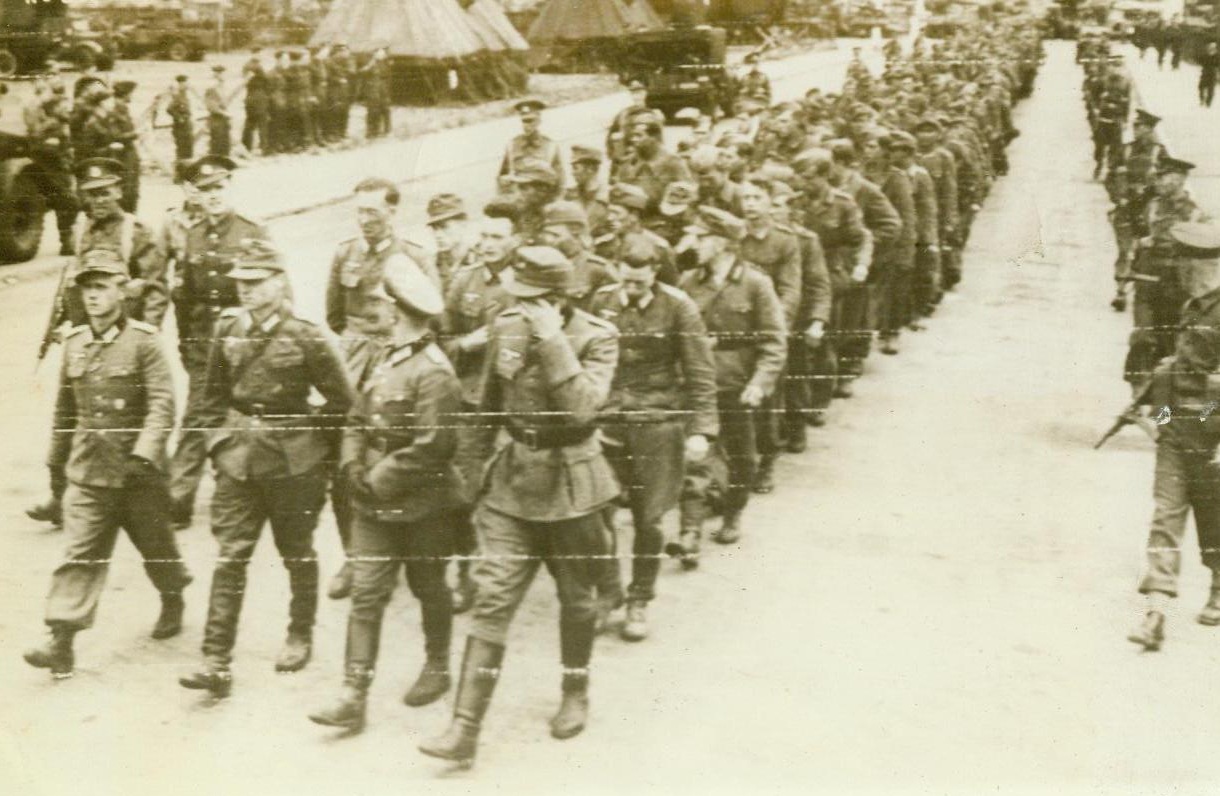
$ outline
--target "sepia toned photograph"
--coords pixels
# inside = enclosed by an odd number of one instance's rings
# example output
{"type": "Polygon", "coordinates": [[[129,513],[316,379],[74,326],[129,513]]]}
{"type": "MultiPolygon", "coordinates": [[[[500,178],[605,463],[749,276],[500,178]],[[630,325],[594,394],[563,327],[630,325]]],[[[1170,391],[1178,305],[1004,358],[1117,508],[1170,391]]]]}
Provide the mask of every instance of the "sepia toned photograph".
{"type": "Polygon", "coordinates": [[[1220,44],[1217,0],[0,0],[0,604],[0,793],[39,796],[379,796],[383,794],[1220,794],[1220,525],[1220,44]]]}

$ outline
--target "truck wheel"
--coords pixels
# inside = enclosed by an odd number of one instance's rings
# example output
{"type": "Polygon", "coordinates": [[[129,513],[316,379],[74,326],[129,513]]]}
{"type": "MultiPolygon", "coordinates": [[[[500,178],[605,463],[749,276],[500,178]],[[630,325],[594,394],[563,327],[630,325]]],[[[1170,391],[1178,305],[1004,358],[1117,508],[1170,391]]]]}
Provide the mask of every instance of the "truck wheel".
{"type": "Polygon", "coordinates": [[[86,71],[97,65],[97,54],[92,48],[85,44],[81,44],[72,48],[67,55],[67,59],[78,71],[86,71]]]}
{"type": "Polygon", "coordinates": [[[45,199],[41,193],[35,180],[27,173],[23,172],[14,177],[7,195],[0,199],[0,262],[22,262],[32,259],[37,253],[41,243],[46,205],[45,199]]]}
{"type": "Polygon", "coordinates": [[[185,41],[178,39],[169,41],[165,47],[165,53],[169,60],[180,62],[189,60],[191,55],[190,49],[185,41]]]}
{"type": "Polygon", "coordinates": [[[0,77],[5,78],[11,77],[16,74],[18,66],[17,60],[14,54],[8,49],[0,48],[0,77]]]}

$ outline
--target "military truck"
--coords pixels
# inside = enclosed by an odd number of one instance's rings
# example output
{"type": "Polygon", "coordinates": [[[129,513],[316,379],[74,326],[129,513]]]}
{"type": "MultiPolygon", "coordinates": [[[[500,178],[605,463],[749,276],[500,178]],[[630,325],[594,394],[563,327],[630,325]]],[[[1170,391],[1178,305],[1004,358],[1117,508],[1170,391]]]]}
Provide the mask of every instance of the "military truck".
{"type": "Polygon", "coordinates": [[[43,236],[43,225],[47,207],[44,196],[41,191],[32,155],[35,143],[26,137],[0,132],[0,263],[11,263],[31,260],[37,253],[43,236]]]}
{"type": "Polygon", "coordinates": [[[60,47],[60,36],[66,24],[67,12],[63,0],[0,0],[0,78],[12,77],[17,74],[41,71],[45,67],[48,57],[60,47]]]}
{"type": "Polygon", "coordinates": [[[713,116],[718,108],[727,114],[732,112],[734,83],[726,64],[727,32],[721,28],[698,26],[635,34],[628,39],[624,51],[626,55],[620,73],[623,81],[638,80],[648,89],[646,104],[671,116],[682,108],[693,107],[713,116]]]}

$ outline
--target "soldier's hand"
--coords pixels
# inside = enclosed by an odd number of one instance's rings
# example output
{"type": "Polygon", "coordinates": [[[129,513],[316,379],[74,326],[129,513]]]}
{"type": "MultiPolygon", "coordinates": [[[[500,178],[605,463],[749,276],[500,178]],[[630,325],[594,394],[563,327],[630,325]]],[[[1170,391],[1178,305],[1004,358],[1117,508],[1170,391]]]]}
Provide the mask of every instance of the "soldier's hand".
{"type": "Polygon", "coordinates": [[[825,335],[825,325],[823,321],[819,320],[815,320],[810,325],[805,332],[805,339],[811,345],[816,346],[820,344],[825,335]]]}
{"type": "Polygon", "coordinates": [[[687,438],[685,444],[685,458],[687,462],[700,462],[706,457],[710,448],[710,444],[708,438],[701,434],[694,434],[687,438]]]}
{"type": "Polygon", "coordinates": [[[859,264],[853,270],[851,276],[852,280],[857,283],[862,283],[867,280],[869,272],[869,267],[865,264],[859,264]]]}
{"type": "Polygon", "coordinates": [[[124,463],[124,482],[128,484],[135,482],[143,482],[161,477],[161,471],[149,460],[133,455],[128,457],[124,463]]]}
{"type": "Polygon", "coordinates": [[[367,470],[364,465],[357,461],[353,461],[346,464],[343,468],[343,477],[352,494],[364,498],[368,498],[372,496],[371,488],[367,478],[367,470]]]}
{"type": "Polygon", "coordinates": [[[485,325],[466,335],[460,338],[458,342],[459,348],[463,351],[470,351],[481,350],[487,345],[489,337],[488,326],[485,325]]]}
{"type": "Polygon", "coordinates": [[[744,406],[755,408],[760,407],[765,397],[763,389],[755,384],[750,384],[741,392],[740,401],[744,406]]]}
{"type": "Polygon", "coordinates": [[[563,326],[563,317],[558,307],[543,299],[527,299],[517,302],[520,308],[532,327],[534,336],[541,339],[546,339],[561,333],[563,326]]]}

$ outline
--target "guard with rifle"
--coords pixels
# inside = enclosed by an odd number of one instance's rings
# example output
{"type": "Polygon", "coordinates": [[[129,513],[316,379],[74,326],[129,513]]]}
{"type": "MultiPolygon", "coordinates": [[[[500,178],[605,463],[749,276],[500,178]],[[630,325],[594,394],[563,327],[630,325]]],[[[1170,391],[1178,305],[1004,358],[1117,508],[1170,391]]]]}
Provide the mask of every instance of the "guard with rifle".
{"type": "Polygon", "coordinates": [[[1178,222],[1169,229],[1183,290],[1191,298],[1185,303],[1172,356],[1160,361],[1137,402],[1160,412],[1154,485],[1155,508],[1147,545],[1147,565],[1138,590],[1146,596],[1146,615],[1127,638],[1150,652],[1159,649],[1164,639],[1165,612],[1170,598],[1177,597],[1182,544],[1188,512],[1194,514],[1203,564],[1213,571],[1210,597],[1197,618],[1202,625],[1220,626],[1220,460],[1216,457],[1220,441],[1220,332],[1220,226],[1210,222],[1178,222]]]}
{"type": "Polygon", "coordinates": [[[1156,173],[1160,158],[1166,155],[1165,147],[1156,139],[1155,128],[1161,118],[1140,108],[1136,112],[1133,124],[1134,139],[1124,146],[1118,166],[1112,169],[1108,177],[1107,185],[1114,203],[1110,216],[1118,250],[1115,266],[1116,293],[1110,304],[1116,311],[1125,312],[1135,240],[1135,228],[1146,212],[1155,191],[1156,173]]]}

